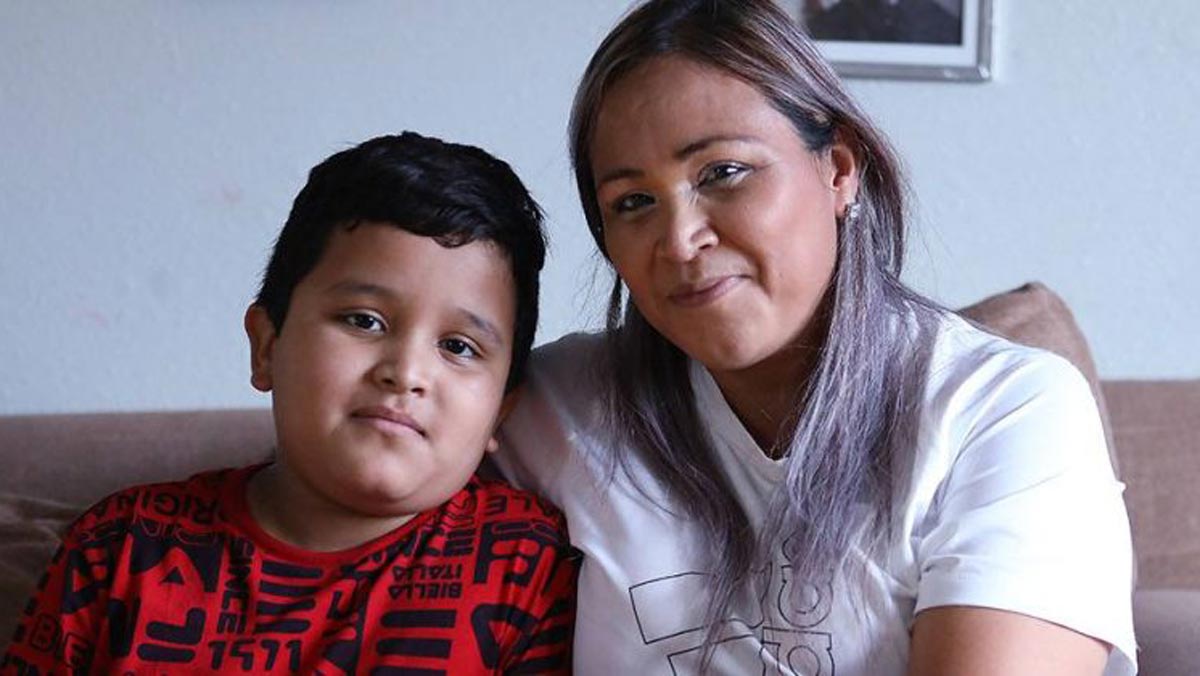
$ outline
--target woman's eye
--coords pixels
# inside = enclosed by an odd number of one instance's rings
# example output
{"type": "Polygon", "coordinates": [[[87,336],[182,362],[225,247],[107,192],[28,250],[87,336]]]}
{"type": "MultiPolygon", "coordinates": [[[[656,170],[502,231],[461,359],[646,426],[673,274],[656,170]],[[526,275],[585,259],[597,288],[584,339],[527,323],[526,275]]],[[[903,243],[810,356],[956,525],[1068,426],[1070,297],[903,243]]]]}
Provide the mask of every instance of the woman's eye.
{"type": "Polygon", "coordinates": [[[478,356],[478,353],[467,341],[457,338],[449,338],[441,341],[441,347],[447,352],[457,357],[463,357],[472,358],[478,356]]]}
{"type": "Polygon", "coordinates": [[[623,196],[614,202],[613,207],[613,211],[617,213],[629,213],[653,204],[653,198],[644,193],[636,193],[623,196]]]}
{"type": "Polygon", "coordinates": [[[382,333],[386,327],[382,320],[378,317],[368,313],[356,312],[346,314],[341,316],[342,321],[355,328],[363,331],[375,333],[382,333]]]}
{"type": "Polygon", "coordinates": [[[749,167],[739,164],[726,162],[708,166],[703,169],[699,178],[700,185],[707,185],[715,183],[727,182],[744,174],[749,171],[749,167]]]}

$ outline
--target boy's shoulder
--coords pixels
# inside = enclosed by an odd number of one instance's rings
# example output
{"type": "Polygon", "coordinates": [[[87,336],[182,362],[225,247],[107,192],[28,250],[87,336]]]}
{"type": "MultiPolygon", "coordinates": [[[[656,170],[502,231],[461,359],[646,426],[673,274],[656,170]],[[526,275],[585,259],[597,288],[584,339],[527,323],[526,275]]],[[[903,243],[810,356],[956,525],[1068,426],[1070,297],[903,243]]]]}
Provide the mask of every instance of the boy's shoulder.
{"type": "Polygon", "coordinates": [[[564,545],[568,544],[565,518],[558,508],[532,492],[516,488],[502,480],[472,475],[465,487],[452,497],[446,506],[447,513],[463,515],[470,513],[475,516],[479,525],[485,528],[497,523],[525,522],[538,527],[541,532],[551,534],[564,545]]]}
{"type": "Polygon", "coordinates": [[[72,529],[93,528],[111,524],[129,523],[141,520],[180,523],[203,528],[213,526],[219,519],[219,506],[230,482],[240,479],[250,468],[228,468],[198,473],[186,479],[137,485],[118,490],[101,499],[83,512],[73,525],[72,529]]]}

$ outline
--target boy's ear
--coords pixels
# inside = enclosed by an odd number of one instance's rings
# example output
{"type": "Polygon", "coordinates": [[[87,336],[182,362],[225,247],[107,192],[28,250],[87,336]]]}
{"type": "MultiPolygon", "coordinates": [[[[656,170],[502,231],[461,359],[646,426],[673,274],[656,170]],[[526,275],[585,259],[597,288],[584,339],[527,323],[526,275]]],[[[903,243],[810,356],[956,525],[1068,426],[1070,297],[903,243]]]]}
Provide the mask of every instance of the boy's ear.
{"type": "Polygon", "coordinates": [[[248,307],[244,317],[244,327],[249,341],[251,361],[251,383],[254,388],[263,392],[269,392],[273,386],[271,374],[271,360],[277,333],[265,309],[258,305],[253,304],[248,307]]]}
{"type": "Polygon", "coordinates": [[[499,447],[497,432],[499,427],[518,402],[521,395],[521,388],[518,387],[505,394],[502,400],[495,424],[495,428],[485,447],[486,453],[493,453],[497,451],[499,447]]]}

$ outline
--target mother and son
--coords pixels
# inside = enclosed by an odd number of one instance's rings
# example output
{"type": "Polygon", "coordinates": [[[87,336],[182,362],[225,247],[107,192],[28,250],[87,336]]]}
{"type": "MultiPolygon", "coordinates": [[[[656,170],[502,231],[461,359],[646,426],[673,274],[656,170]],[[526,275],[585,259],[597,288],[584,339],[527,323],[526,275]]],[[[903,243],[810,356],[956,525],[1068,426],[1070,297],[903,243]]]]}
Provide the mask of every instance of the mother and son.
{"type": "Polygon", "coordinates": [[[991,336],[900,282],[905,228],[904,190],[896,156],[795,23],[769,0],[650,0],[628,15],[601,43],[581,79],[570,122],[570,150],[584,214],[597,247],[616,272],[604,332],[565,337],[531,353],[544,248],[541,211],[508,165],[479,149],[407,133],[373,139],[317,164],[295,200],[246,317],[253,387],[271,393],[278,444],[271,462],[122,491],[98,503],[73,524],[40,583],[3,664],[3,673],[484,673],[901,675],[905,674],[1134,674],[1129,526],[1093,399],[1082,377],[1062,359],[991,336]],[[485,452],[493,463],[515,487],[474,474],[485,452]]]}

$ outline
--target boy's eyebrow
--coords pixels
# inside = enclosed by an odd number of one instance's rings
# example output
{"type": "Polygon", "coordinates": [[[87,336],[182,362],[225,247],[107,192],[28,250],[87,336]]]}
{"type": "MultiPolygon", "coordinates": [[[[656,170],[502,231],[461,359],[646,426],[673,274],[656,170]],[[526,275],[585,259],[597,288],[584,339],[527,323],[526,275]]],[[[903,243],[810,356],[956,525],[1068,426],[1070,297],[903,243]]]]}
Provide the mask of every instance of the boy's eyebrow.
{"type": "Polygon", "coordinates": [[[458,308],[463,316],[474,326],[486,334],[490,341],[497,345],[504,345],[505,343],[498,328],[490,321],[484,317],[465,308],[458,308]]]}
{"type": "Polygon", "coordinates": [[[395,294],[389,289],[383,286],[351,279],[349,280],[342,280],[330,285],[325,291],[335,293],[372,295],[391,297],[395,297],[395,294]]]}
{"type": "MultiPolygon", "coordinates": [[[[392,299],[397,298],[397,294],[387,287],[367,282],[350,279],[338,281],[327,288],[328,292],[335,293],[380,296],[392,299]]],[[[486,334],[491,341],[498,345],[505,345],[500,331],[495,324],[482,315],[460,306],[458,311],[470,324],[486,334]]]]}

